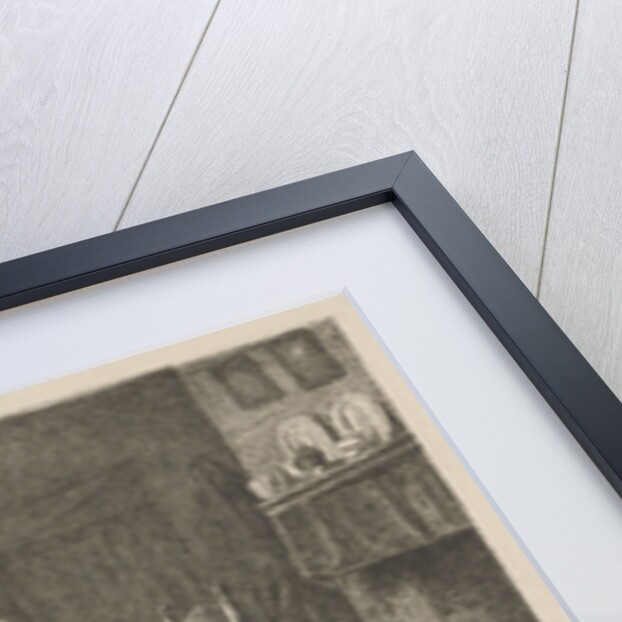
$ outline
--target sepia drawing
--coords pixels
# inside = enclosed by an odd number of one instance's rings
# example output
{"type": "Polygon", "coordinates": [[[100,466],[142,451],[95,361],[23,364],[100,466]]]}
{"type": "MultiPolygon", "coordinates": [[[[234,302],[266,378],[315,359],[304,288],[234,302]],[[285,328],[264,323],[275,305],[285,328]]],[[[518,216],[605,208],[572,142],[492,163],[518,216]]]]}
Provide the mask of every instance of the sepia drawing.
{"type": "Polygon", "coordinates": [[[328,317],[224,351],[160,369],[0,421],[0,621],[9,622],[533,622],[541,619],[528,605],[431,461],[417,436],[408,431],[392,399],[369,372],[334,318],[328,317]]]}

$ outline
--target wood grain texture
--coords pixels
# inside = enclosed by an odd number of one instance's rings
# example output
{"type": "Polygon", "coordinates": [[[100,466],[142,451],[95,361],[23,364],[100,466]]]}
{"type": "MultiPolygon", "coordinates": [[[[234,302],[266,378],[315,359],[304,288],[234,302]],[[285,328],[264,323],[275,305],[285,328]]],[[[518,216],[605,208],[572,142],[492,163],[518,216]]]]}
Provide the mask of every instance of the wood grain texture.
{"type": "Polygon", "coordinates": [[[456,2],[452,0],[350,0],[339,2],[294,0],[284,4],[275,0],[223,0],[121,223],[124,227],[414,148],[530,287],[536,284],[574,13],[574,0],[456,2]]]}
{"type": "Polygon", "coordinates": [[[157,0],[128,0],[124,2],[6,0],[0,3],[0,261],[112,230],[128,196],[212,12],[216,0],[184,0],[183,4],[157,0]]]}
{"type": "Polygon", "coordinates": [[[554,194],[544,262],[540,297],[543,304],[618,396],[622,398],[622,178],[621,172],[622,138],[620,111],[622,104],[622,48],[619,43],[622,30],[622,5],[614,0],[580,3],[554,194]]]}

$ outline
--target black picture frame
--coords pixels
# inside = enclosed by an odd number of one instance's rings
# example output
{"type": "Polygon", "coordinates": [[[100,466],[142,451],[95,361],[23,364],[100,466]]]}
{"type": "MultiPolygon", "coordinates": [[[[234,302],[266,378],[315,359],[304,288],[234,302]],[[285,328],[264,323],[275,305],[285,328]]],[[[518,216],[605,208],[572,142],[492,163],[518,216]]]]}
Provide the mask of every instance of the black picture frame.
{"type": "Polygon", "coordinates": [[[622,497],[622,404],[479,230],[420,159],[413,151],[368,163],[49,250],[0,264],[0,311],[162,265],[384,203],[391,202],[437,260],[618,493],[622,497]]]}

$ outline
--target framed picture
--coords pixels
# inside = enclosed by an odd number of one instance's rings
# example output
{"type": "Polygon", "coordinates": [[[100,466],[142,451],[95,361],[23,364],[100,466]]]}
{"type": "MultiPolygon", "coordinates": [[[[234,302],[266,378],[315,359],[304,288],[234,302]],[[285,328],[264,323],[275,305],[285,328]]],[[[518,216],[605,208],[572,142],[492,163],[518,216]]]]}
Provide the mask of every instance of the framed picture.
{"type": "Polygon", "coordinates": [[[0,499],[0,620],[55,619],[138,620],[401,622],[406,620],[449,621],[613,620],[622,610],[615,571],[622,551],[622,405],[422,162],[411,152],[0,264],[0,416],[0,499]]]}

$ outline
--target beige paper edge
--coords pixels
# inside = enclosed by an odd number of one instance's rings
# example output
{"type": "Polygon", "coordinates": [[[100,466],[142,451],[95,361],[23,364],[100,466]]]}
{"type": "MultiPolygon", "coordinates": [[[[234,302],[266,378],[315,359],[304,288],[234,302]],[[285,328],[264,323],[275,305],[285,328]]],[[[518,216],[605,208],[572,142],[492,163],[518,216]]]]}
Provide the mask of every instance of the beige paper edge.
{"type": "Polygon", "coordinates": [[[415,434],[427,451],[429,457],[466,508],[469,515],[507,573],[539,619],[544,622],[568,622],[569,618],[503,523],[438,429],[388,358],[362,319],[344,295],[338,295],[240,325],[140,354],[121,360],[0,396],[0,418],[36,409],[165,367],[169,367],[269,337],[310,322],[330,317],[336,319],[374,379],[393,402],[404,422],[415,434]]]}

